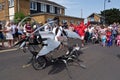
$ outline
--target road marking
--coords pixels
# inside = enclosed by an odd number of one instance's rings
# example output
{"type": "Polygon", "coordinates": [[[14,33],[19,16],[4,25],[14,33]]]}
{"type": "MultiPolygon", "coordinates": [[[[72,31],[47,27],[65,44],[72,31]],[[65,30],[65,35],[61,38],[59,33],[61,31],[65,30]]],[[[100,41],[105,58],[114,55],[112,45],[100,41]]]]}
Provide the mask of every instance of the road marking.
{"type": "Polygon", "coordinates": [[[81,50],[84,50],[90,47],[83,47],[85,48],[81,48],[81,50]]]}
{"type": "Polygon", "coordinates": [[[11,49],[1,50],[0,53],[11,51],[14,51],[18,49],[19,48],[13,48],[15,49],[11,49]]]}

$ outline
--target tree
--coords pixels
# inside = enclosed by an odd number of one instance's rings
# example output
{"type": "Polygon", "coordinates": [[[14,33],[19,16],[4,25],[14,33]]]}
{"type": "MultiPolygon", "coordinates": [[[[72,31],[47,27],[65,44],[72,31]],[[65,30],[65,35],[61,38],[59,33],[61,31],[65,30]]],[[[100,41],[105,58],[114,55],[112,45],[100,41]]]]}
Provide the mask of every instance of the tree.
{"type": "Polygon", "coordinates": [[[21,21],[24,17],[25,19],[25,15],[21,12],[17,12],[16,14],[15,12],[14,21],[15,23],[19,23],[17,22],[21,21]]]}
{"type": "Polygon", "coordinates": [[[111,9],[109,9],[107,10],[101,11],[101,15],[105,17],[106,24],[111,24],[115,22],[119,22],[120,24],[120,10],[115,8],[111,9]]]}

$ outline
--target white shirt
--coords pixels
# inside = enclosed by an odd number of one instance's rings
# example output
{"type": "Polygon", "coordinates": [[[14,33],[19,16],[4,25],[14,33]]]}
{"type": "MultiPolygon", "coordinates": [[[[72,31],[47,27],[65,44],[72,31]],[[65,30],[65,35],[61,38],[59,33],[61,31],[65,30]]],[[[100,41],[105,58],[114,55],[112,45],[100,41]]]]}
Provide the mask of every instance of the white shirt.
{"type": "Polygon", "coordinates": [[[13,34],[15,34],[15,31],[16,25],[11,25],[12,33],[13,34]]]}
{"type": "Polygon", "coordinates": [[[49,26],[46,24],[44,28],[44,31],[49,31],[49,26]]]}
{"type": "Polygon", "coordinates": [[[92,28],[88,28],[89,33],[93,33],[92,32],[94,28],[95,27],[90,27],[92,28]]]}
{"type": "Polygon", "coordinates": [[[62,32],[62,30],[63,30],[61,26],[60,27],[56,27],[52,29],[54,30],[51,32],[53,32],[55,36],[55,40],[58,41],[58,38],[57,37],[61,36],[62,32]],[[57,32],[57,35],[56,33],[56,29],[59,28],[57,32]]]}
{"type": "Polygon", "coordinates": [[[20,26],[17,26],[18,32],[19,33],[23,34],[22,29],[20,26]]]}

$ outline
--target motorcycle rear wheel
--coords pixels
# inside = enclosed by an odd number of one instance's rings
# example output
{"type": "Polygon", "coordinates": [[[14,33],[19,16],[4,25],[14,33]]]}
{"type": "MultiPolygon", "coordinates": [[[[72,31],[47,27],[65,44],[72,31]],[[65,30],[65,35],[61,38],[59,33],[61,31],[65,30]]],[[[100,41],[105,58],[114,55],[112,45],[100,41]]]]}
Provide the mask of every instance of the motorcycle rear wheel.
{"type": "Polygon", "coordinates": [[[41,56],[36,59],[36,58],[33,59],[32,64],[33,68],[36,70],[40,70],[45,68],[47,63],[45,57],[41,56]]]}

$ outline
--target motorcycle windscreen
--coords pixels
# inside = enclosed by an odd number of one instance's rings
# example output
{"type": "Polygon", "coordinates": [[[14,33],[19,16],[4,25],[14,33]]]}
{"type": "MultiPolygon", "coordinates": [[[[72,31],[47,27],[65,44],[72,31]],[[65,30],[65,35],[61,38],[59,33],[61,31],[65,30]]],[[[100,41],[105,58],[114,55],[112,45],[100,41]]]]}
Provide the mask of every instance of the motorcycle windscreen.
{"type": "Polygon", "coordinates": [[[36,58],[39,58],[37,57],[45,55],[56,49],[60,44],[60,42],[58,41],[53,40],[49,38],[45,41],[44,40],[44,44],[48,44],[44,46],[43,47],[38,54],[36,58]]]}
{"type": "Polygon", "coordinates": [[[66,29],[65,31],[67,32],[67,36],[70,38],[75,38],[76,40],[76,38],[80,39],[80,37],[77,33],[66,29]]]}
{"type": "Polygon", "coordinates": [[[50,31],[39,31],[39,35],[40,34],[42,38],[49,38],[53,40],[54,40],[55,35],[50,31]]]}

